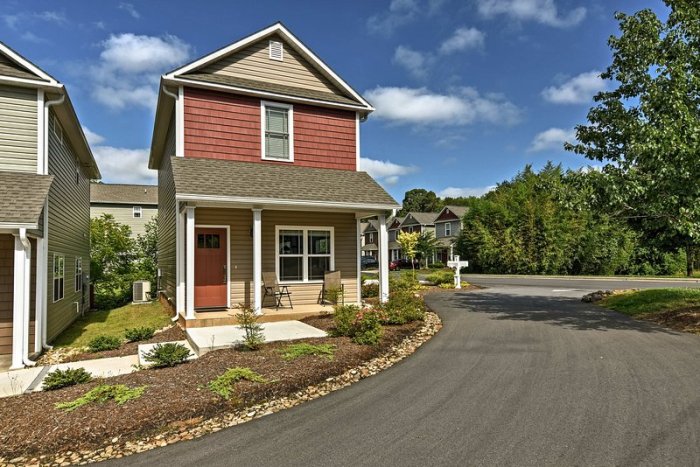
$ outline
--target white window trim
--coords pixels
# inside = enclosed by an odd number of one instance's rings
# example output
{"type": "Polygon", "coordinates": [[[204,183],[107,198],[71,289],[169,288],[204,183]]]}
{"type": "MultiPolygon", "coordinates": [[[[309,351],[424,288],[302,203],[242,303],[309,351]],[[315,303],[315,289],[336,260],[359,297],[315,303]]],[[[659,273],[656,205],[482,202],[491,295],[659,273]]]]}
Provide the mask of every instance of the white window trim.
{"type": "Polygon", "coordinates": [[[262,160],[267,160],[279,162],[286,162],[290,163],[294,162],[294,116],[293,105],[277,102],[261,100],[260,106],[261,122],[261,156],[262,160]],[[265,152],[265,138],[266,126],[265,111],[266,107],[274,107],[286,109],[288,110],[288,131],[289,153],[289,159],[284,159],[273,157],[268,157],[265,152]]]}
{"type": "Polygon", "coordinates": [[[444,227],[445,232],[445,236],[451,236],[451,222],[446,222],[445,225],[445,229],[444,227]]]}
{"type": "Polygon", "coordinates": [[[143,213],[142,206],[133,206],[132,211],[132,218],[139,219],[143,218],[143,213]],[[140,214],[139,215],[137,218],[136,213],[140,214]]]}
{"type": "Polygon", "coordinates": [[[61,301],[65,296],[65,254],[54,253],[53,257],[53,261],[52,278],[52,298],[54,303],[61,301]],[[56,286],[56,279],[63,279],[62,286],[61,294],[61,298],[55,300],[56,294],[55,290],[56,286]],[[56,275],[56,261],[59,257],[63,259],[63,273],[60,277],[56,275]]]}
{"type": "Polygon", "coordinates": [[[308,252],[308,231],[317,230],[326,231],[330,232],[331,251],[330,256],[330,270],[335,271],[335,244],[334,227],[330,226],[293,226],[277,225],[275,228],[275,272],[280,284],[284,285],[295,284],[314,284],[323,283],[323,279],[317,280],[308,280],[308,258],[313,257],[324,257],[328,255],[310,255],[308,252]],[[303,232],[303,249],[301,255],[294,255],[303,257],[302,266],[302,272],[303,280],[299,281],[282,281],[280,278],[280,269],[279,240],[281,230],[299,230],[303,232]]]}
{"type": "Polygon", "coordinates": [[[82,276],[83,270],[82,261],[82,257],[75,257],[74,280],[74,292],[82,292],[83,290],[82,276]],[[78,284],[80,284],[80,288],[78,288],[78,284]],[[77,279],[80,277],[80,280],[77,279]]]}

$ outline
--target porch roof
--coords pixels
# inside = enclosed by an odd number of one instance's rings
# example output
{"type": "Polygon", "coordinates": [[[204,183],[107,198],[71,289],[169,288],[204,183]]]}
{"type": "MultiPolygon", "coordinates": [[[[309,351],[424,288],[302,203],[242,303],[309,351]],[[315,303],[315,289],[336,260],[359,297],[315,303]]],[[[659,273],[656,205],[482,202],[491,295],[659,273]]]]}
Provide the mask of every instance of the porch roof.
{"type": "Polygon", "coordinates": [[[54,177],[49,175],[40,175],[29,173],[20,173],[0,171],[0,224],[9,225],[38,225],[40,216],[52,182],[54,177]]]}
{"type": "Polygon", "coordinates": [[[178,199],[282,205],[291,205],[360,209],[389,210],[401,207],[368,173],[344,170],[302,167],[286,164],[240,162],[213,159],[172,157],[172,169],[178,199]]]}

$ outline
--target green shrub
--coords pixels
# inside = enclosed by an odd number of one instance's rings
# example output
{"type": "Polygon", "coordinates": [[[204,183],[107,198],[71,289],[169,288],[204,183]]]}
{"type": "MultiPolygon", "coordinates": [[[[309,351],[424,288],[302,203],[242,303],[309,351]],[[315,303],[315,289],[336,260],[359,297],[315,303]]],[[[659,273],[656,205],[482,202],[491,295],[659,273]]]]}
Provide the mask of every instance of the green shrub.
{"type": "Polygon", "coordinates": [[[216,394],[227,400],[231,399],[232,385],[236,382],[243,380],[260,383],[267,383],[267,380],[257,373],[248,368],[234,367],[236,368],[231,368],[208,384],[209,389],[216,394]]]}
{"type": "Polygon", "coordinates": [[[441,262],[437,262],[430,264],[428,267],[431,269],[441,269],[445,268],[445,264],[441,262]]]}
{"type": "Polygon", "coordinates": [[[92,402],[103,403],[113,399],[119,406],[131,400],[138,399],[143,393],[147,386],[142,386],[134,388],[130,388],[123,384],[113,385],[104,384],[95,387],[76,400],[60,403],[56,403],[56,408],[69,412],[92,402]]]}
{"type": "Polygon", "coordinates": [[[92,375],[83,368],[68,368],[65,370],[58,369],[47,374],[43,381],[42,387],[45,391],[58,389],[79,384],[86,383],[92,380],[92,375]]]}
{"type": "Polygon", "coordinates": [[[430,274],[426,278],[426,280],[436,285],[454,283],[454,274],[452,270],[439,270],[441,271],[436,271],[430,274]]]}
{"type": "Polygon", "coordinates": [[[266,340],[263,333],[261,324],[257,322],[258,317],[250,307],[242,306],[239,313],[236,316],[239,326],[244,332],[243,346],[244,346],[249,350],[258,350],[266,340]]]}
{"type": "Polygon", "coordinates": [[[99,335],[92,339],[88,343],[88,350],[91,352],[97,352],[118,349],[122,345],[122,341],[119,337],[107,335],[99,335]]]}
{"type": "Polygon", "coordinates": [[[380,340],[383,333],[381,322],[383,318],[383,315],[380,310],[369,308],[364,308],[357,314],[353,325],[352,338],[355,343],[363,345],[376,345],[380,340]]]}
{"type": "Polygon", "coordinates": [[[128,342],[136,342],[151,339],[155,332],[155,328],[151,327],[138,327],[134,328],[129,328],[125,330],[125,337],[128,342]]]}
{"type": "Polygon", "coordinates": [[[413,275],[412,271],[401,271],[398,277],[390,276],[390,290],[394,291],[401,290],[407,290],[413,292],[420,290],[420,285],[417,279],[413,275]]]}
{"type": "Polygon", "coordinates": [[[382,310],[384,314],[383,321],[386,324],[403,324],[419,320],[423,320],[425,315],[425,306],[423,301],[420,297],[416,297],[414,293],[406,290],[400,290],[391,293],[387,302],[381,305],[382,310]]]}
{"type": "Polygon", "coordinates": [[[371,298],[378,297],[379,291],[379,285],[375,283],[371,283],[369,284],[363,284],[362,287],[362,298],[371,298]]]}
{"type": "Polygon", "coordinates": [[[322,356],[330,360],[334,359],[335,346],[331,344],[323,344],[315,345],[307,343],[298,343],[296,344],[292,344],[280,350],[283,359],[288,360],[292,360],[304,356],[322,356]]]}
{"type": "Polygon", "coordinates": [[[334,327],[333,334],[337,336],[345,336],[352,337],[352,328],[356,316],[361,310],[359,306],[355,305],[343,305],[341,306],[335,306],[334,311],[334,327]]]}
{"type": "Polygon", "coordinates": [[[156,344],[152,349],[144,354],[144,360],[152,364],[154,368],[171,367],[186,362],[192,355],[190,351],[185,345],[177,343],[156,344]]]}

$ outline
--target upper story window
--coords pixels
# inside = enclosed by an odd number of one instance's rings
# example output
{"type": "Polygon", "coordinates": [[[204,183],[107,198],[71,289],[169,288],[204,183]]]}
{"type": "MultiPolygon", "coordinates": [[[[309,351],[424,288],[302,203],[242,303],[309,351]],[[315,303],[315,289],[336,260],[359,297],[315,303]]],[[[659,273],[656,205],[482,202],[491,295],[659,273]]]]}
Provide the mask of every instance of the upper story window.
{"type": "Polygon", "coordinates": [[[62,146],[63,144],[63,131],[61,126],[55,114],[52,114],[50,121],[51,123],[52,130],[57,139],[62,146]]]}
{"type": "Polygon", "coordinates": [[[133,206],[133,218],[141,218],[142,216],[142,207],[140,206],[133,206]]]}
{"type": "Polygon", "coordinates": [[[451,224],[452,223],[449,222],[445,223],[445,236],[451,236],[451,224]]]}
{"type": "Polygon", "coordinates": [[[293,162],[293,105],[261,101],[262,131],[262,159],[267,160],[286,161],[293,162]]]}
{"type": "Polygon", "coordinates": [[[370,244],[374,243],[374,233],[370,233],[368,234],[369,238],[369,242],[370,244]]]}

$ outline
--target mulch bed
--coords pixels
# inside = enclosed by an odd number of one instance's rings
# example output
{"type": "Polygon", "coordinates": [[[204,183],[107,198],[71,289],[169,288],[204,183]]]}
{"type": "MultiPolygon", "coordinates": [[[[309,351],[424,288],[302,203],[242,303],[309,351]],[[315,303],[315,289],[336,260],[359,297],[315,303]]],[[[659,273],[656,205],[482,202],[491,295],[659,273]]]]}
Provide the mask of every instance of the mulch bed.
{"type": "MultiPolygon", "coordinates": [[[[327,343],[337,347],[334,360],[310,356],[288,361],[281,359],[279,350],[289,344],[284,342],[266,344],[262,349],[254,352],[231,349],[209,352],[197,360],[171,368],[145,370],[104,380],[111,384],[125,384],[131,387],[148,385],[142,397],[119,406],[110,401],[104,404],[89,404],[69,413],[55,408],[55,403],[69,401],[79,397],[100,382],[95,382],[54,391],[0,399],[0,456],[10,459],[14,457],[48,455],[58,452],[98,449],[116,441],[134,440],[172,429],[195,424],[210,417],[275,398],[288,396],[313,384],[317,384],[382,354],[421,328],[421,321],[398,326],[386,326],[380,344],[375,346],[361,346],[344,337],[311,339],[305,341],[316,344],[327,343]],[[244,381],[234,384],[236,397],[226,401],[206,388],[206,384],[232,367],[247,367],[260,374],[270,382],[265,384],[244,381]]],[[[323,329],[331,328],[331,317],[317,317],[305,321],[323,329]]]]}
{"type": "Polygon", "coordinates": [[[700,334],[700,307],[694,306],[670,311],[646,314],[638,318],[642,320],[650,321],[677,331],[700,334]]]}
{"type": "Polygon", "coordinates": [[[74,354],[70,354],[60,355],[64,348],[58,348],[55,353],[51,351],[44,355],[38,360],[37,364],[53,364],[105,358],[135,355],[138,353],[138,346],[143,344],[178,341],[186,340],[185,332],[178,325],[174,325],[167,329],[157,333],[150,339],[142,341],[123,344],[120,348],[113,350],[97,352],[82,352],[74,354]]]}

